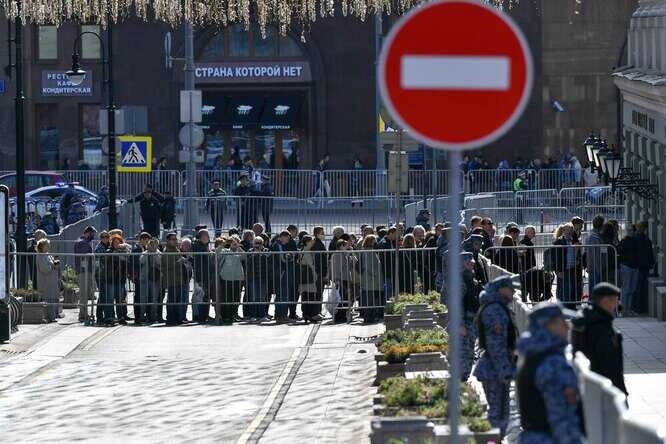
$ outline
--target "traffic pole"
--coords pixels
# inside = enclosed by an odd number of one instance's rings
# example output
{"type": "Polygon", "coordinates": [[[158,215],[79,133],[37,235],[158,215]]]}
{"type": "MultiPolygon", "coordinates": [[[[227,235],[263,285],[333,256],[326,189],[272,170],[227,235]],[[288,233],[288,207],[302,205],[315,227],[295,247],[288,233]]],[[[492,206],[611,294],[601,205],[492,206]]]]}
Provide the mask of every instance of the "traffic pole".
{"type": "Polygon", "coordinates": [[[448,402],[449,422],[451,434],[451,444],[459,443],[458,426],[460,387],[461,363],[460,347],[461,343],[459,333],[461,325],[462,311],[461,278],[462,268],[460,255],[461,235],[459,227],[460,219],[460,202],[461,184],[459,179],[460,171],[461,151],[452,151],[449,155],[449,168],[451,172],[449,179],[448,219],[451,223],[451,228],[449,241],[447,290],[448,298],[448,304],[449,346],[451,362],[449,364],[451,376],[449,383],[449,395],[448,402]]]}
{"type": "MultiPolygon", "coordinates": [[[[14,39],[15,47],[15,69],[16,73],[15,110],[16,163],[16,187],[17,209],[16,240],[17,251],[21,253],[28,251],[27,250],[25,195],[25,158],[24,127],[24,104],[25,100],[23,88],[23,60],[22,43],[23,25],[21,13],[22,2],[17,2],[17,14],[15,17],[15,35],[14,39]]],[[[19,259],[19,284],[20,288],[25,288],[27,284],[27,267],[25,267],[25,260],[19,259]]]]}
{"type": "MultiPolygon", "coordinates": [[[[188,152],[188,158],[186,174],[186,197],[188,198],[186,204],[185,223],[185,231],[193,230],[196,223],[196,207],[194,199],[196,195],[196,165],[194,159],[194,146],[184,147],[188,152]]],[[[194,58],[194,41],[193,28],[191,22],[186,18],[184,22],[185,48],[185,62],[184,66],[185,80],[185,89],[189,91],[193,91],[195,87],[194,58]]],[[[189,122],[188,121],[190,145],[192,142],[193,138],[192,103],[190,103],[189,122]]],[[[192,101],[191,93],[188,100],[192,101]]]]}

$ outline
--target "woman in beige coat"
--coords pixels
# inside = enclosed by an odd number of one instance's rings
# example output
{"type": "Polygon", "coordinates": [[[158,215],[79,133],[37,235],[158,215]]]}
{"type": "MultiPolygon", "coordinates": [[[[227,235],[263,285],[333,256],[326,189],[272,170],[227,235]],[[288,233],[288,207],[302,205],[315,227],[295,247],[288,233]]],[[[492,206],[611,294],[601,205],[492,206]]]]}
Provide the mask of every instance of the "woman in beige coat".
{"type": "Polygon", "coordinates": [[[60,292],[59,284],[60,272],[60,261],[55,259],[52,255],[48,254],[50,246],[49,239],[41,239],[37,244],[37,251],[36,266],[38,287],[37,289],[41,296],[41,301],[47,303],[47,322],[55,322],[57,318],[60,292]]]}

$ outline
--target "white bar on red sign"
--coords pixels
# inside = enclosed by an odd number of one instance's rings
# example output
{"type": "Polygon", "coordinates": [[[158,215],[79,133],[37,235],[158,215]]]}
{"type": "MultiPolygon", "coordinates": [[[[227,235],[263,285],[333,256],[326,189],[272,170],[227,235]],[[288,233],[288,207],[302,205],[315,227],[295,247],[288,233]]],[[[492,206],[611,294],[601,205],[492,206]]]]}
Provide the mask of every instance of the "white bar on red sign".
{"type": "Polygon", "coordinates": [[[401,57],[401,85],[403,89],[454,89],[477,90],[508,90],[510,86],[510,58],[500,56],[443,56],[421,55],[407,55],[401,57]]]}

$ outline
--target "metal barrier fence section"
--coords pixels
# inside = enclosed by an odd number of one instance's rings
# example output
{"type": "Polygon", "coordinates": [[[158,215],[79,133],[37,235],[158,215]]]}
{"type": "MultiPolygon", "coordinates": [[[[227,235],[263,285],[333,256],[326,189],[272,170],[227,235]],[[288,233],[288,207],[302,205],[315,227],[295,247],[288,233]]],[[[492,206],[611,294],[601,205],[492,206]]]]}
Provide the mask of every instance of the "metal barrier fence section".
{"type": "Polygon", "coordinates": [[[589,360],[579,351],[574,358],[572,363],[577,376],[582,397],[587,439],[588,444],[663,444],[666,440],[666,434],[657,429],[648,426],[628,418],[628,411],[626,403],[626,396],[620,390],[613,386],[610,380],[591,371],[589,360]]]}
{"type": "Polygon", "coordinates": [[[400,250],[375,248],[375,236],[368,236],[360,245],[342,239],[333,243],[333,251],[315,250],[315,240],[307,237],[301,251],[289,237],[278,237],[267,250],[263,238],[232,237],[212,243],[174,239],[162,244],[156,239],[146,240],[132,247],[119,238],[111,238],[111,245],[97,244],[94,254],[54,253],[48,240],[40,241],[37,253],[13,253],[10,258],[11,267],[10,284],[14,296],[21,299],[25,307],[42,309],[45,320],[54,320],[59,307],[63,302],[79,307],[81,320],[109,322],[128,320],[128,306],[138,322],[158,322],[177,323],[189,319],[203,323],[212,315],[217,322],[226,323],[242,320],[257,321],[299,319],[319,321],[323,307],[339,322],[351,321],[352,309],[368,322],[382,319],[387,299],[398,293],[427,293],[435,289],[436,265],[434,249],[406,248],[400,250]],[[79,288],[76,296],[71,295],[74,288],[79,288]],[[27,273],[22,280],[19,273],[27,273]]]}
{"type": "MultiPolygon", "coordinates": [[[[361,225],[365,224],[373,226],[389,226],[395,223],[396,217],[395,200],[383,197],[369,198],[361,200],[346,198],[316,198],[306,199],[253,196],[230,196],[215,198],[189,198],[175,199],[173,203],[175,210],[174,215],[168,214],[160,218],[162,228],[167,231],[190,232],[195,228],[184,225],[184,215],[186,202],[195,200],[199,215],[196,224],[204,224],[218,233],[234,228],[249,229],[256,223],[262,223],[268,233],[278,233],[285,230],[290,225],[295,225],[301,230],[311,232],[315,226],[323,226],[329,233],[335,226],[342,226],[346,232],[358,233],[361,225]]],[[[140,216],[140,204],[128,204],[133,206],[137,215],[140,216]]],[[[402,205],[408,203],[410,199],[402,199],[402,205]]]]}
{"type": "Polygon", "coordinates": [[[601,282],[619,283],[618,276],[619,266],[617,252],[613,245],[554,245],[538,246],[498,246],[487,249],[485,254],[496,265],[520,277],[523,301],[529,304],[549,300],[554,296],[561,302],[573,308],[587,299],[595,285],[601,282]]]}
{"type": "MultiPolygon", "coordinates": [[[[262,176],[268,176],[277,197],[353,197],[387,195],[387,172],[378,170],[289,170],[262,168],[226,169],[217,170],[197,170],[197,195],[202,196],[210,187],[213,178],[221,179],[222,187],[228,194],[232,194],[240,175],[245,172],[258,184],[262,176]]],[[[564,169],[519,170],[494,169],[490,170],[475,170],[460,176],[467,194],[509,192],[514,192],[514,182],[523,171],[525,180],[522,190],[526,191],[547,190],[574,190],[583,185],[580,172],[564,169]]],[[[151,183],[161,192],[169,191],[175,196],[185,196],[185,171],[175,170],[156,170],[149,173],[117,173],[118,197],[128,198],[138,194],[146,183],[151,183]]],[[[444,194],[448,192],[448,170],[408,170],[410,195],[444,194]]],[[[108,183],[107,170],[68,170],[57,172],[70,181],[75,181],[93,191],[99,191],[102,186],[108,183]]],[[[589,192],[589,199],[607,199],[602,191],[589,192]]],[[[561,206],[553,201],[546,206],[561,206]]],[[[608,189],[608,187],[594,187],[593,189],[608,189]]],[[[617,201],[607,204],[616,205],[617,201]]]]}

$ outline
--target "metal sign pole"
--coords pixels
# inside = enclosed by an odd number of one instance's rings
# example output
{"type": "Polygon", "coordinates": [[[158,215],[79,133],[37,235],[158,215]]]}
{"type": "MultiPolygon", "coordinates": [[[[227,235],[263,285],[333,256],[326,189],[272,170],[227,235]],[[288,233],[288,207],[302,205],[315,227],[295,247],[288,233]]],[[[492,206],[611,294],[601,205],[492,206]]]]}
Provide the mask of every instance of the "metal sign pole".
{"type": "Polygon", "coordinates": [[[461,184],[459,179],[460,173],[461,151],[452,151],[449,155],[449,168],[451,172],[449,179],[448,219],[451,223],[451,229],[449,243],[448,266],[448,283],[449,342],[451,361],[450,365],[451,377],[449,384],[449,403],[448,407],[451,436],[451,444],[459,443],[458,432],[458,424],[461,364],[460,347],[461,343],[459,334],[462,314],[461,275],[462,268],[460,255],[461,237],[459,226],[461,184]]]}
{"type": "MultiPolygon", "coordinates": [[[[196,166],[194,158],[193,133],[193,123],[192,94],[190,93],[188,99],[190,100],[189,113],[189,134],[190,146],[186,148],[188,152],[188,158],[186,174],[186,195],[188,198],[186,204],[185,232],[194,229],[196,214],[196,208],[194,199],[196,192],[196,166]]],[[[185,20],[184,24],[185,44],[185,64],[184,68],[185,76],[185,89],[189,91],[193,91],[195,87],[194,68],[194,44],[193,27],[189,20],[185,20]]]]}

